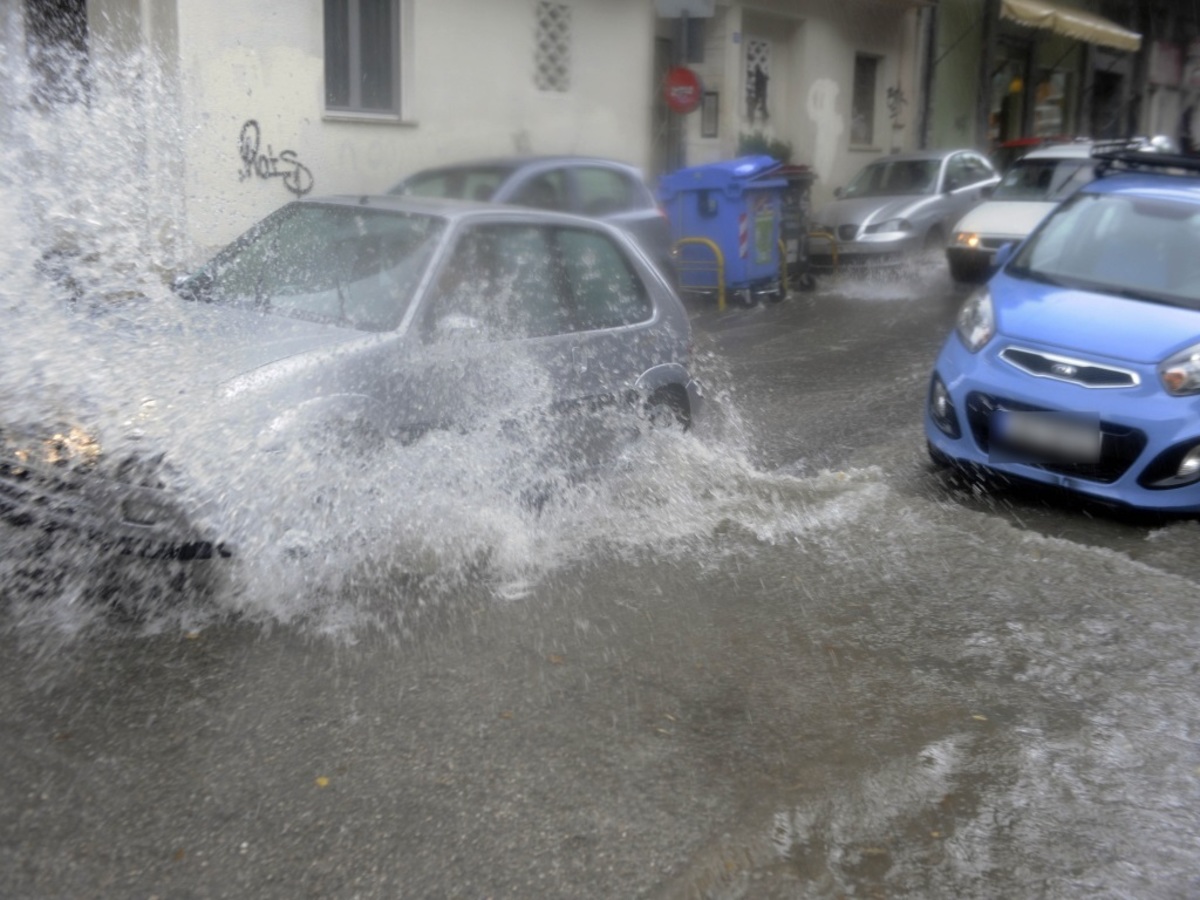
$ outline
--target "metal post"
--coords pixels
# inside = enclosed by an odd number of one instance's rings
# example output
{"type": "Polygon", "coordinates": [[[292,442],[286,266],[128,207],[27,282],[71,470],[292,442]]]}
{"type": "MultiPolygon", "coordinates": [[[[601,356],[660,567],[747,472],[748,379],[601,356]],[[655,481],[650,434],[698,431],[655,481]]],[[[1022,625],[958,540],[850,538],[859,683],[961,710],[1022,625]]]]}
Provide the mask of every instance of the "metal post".
{"type": "Polygon", "coordinates": [[[982,15],[983,36],[977,99],[975,146],[981,149],[987,149],[989,141],[990,125],[992,76],[996,53],[999,8],[997,0],[984,0],[982,15]]]}

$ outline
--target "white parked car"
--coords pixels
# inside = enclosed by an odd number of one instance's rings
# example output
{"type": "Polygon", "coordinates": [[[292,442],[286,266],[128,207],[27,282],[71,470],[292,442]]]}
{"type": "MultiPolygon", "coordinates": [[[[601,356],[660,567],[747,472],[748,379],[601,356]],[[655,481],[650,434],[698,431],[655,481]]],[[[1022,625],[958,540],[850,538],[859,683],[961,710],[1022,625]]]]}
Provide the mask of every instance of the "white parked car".
{"type": "Polygon", "coordinates": [[[946,252],[951,275],[957,282],[975,283],[984,281],[993,273],[995,252],[1004,244],[1022,241],[1064,198],[1094,178],[1094,162],[1091,157],[1092,142],[1081,141],[1040,147],[1017,160],[1005,174],[989,200],[973,208],[960,219],[952,230],[946,252]]]}

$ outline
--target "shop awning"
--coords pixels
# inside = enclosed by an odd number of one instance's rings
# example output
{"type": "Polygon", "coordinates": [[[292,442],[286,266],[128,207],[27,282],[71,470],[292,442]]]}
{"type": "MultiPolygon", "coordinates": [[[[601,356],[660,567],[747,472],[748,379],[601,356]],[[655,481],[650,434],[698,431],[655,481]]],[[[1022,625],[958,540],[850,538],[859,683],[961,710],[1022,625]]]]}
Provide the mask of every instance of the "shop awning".
{"type": "Polygon", "coordinates": [[[1079,9],[1058,5],[1048,0],[1001,0],[1000,16],[1025,26],[1053,31],[1058,34],[1085,42],[1126,51],[1136,51],[1141,47],[1142,36],[1098,15],[1079,9]]]}

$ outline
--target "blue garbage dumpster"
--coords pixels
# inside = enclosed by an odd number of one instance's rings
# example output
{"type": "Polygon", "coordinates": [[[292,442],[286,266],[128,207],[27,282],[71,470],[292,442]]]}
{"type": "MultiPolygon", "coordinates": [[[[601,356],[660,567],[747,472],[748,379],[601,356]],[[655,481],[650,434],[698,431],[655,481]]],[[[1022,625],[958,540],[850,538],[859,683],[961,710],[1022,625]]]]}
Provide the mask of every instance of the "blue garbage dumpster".
{"type": "Polygon", "coordinates": [[[723,287],[746,298],[761,294],[776,299],[782,298],[780,239],[783,194],[788,187],[787,179],[772,176],[782,164],[770,156],[749,156],[681,169],[660,178],[659,199],[669,219],[678,254],[679,283],[682,290],[714,290],[723,287]]]}

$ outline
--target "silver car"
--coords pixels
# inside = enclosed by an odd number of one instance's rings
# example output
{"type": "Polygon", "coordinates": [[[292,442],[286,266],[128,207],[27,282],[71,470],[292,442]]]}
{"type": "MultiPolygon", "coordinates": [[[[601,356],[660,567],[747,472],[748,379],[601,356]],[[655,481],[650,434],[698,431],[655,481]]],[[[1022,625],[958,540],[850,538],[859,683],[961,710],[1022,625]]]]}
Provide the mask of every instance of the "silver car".
{"type": "MultiPolygon", "coordinates": [[[[500,205],[393,197],[308,198],[280,208],[175,286],[176,298],[124,313],[79,309],[70,326],[98,346],[104,366],[120,361],[130,381],[129,395],[97,399],[80,383],[53,391],[55,407],[42,418],[27,419],[28,403],[6,403],[0,430],[0,514],[11,524],[92,537],[122,546],[124,553],[191,560],[237,555],[256,519],[246,507],[252,494],[266,497],[268,518],[285,508],[284,474],[303,471],[305,489],[337,490],[336,462],[369,472],[377,452],[484,425],[528,441],[521,454],[590,466],[611,440],[633,438],[649,422],[687,428],[700,408],[700,392],[689,371],[692,342],[687,313],[668,283],[622,231],[595,220],[500,205]]],[[[405,477],[394,465],[379,468],[375,484],[405,477]]]]}
{"type": "Polygon", "coordinates": [[[628,232],[672,281],[677,276],[670,225],[639,169],[619,161],[586,156],[546,155],[491,158],[459,162],[415,172],[390,189],[391,194],[489,201],[571,213],[599,218],[628,232]]]}
{"type": "Polygon", "coordinates": [[[915,152],[884,157],[864,167],[815,218],[808,249],[813,265],[897,263],[917,252],[943,249],[952,226],[971,208],[983,200],[1001,179],[986,157],[970,149],[915,152]]]}

